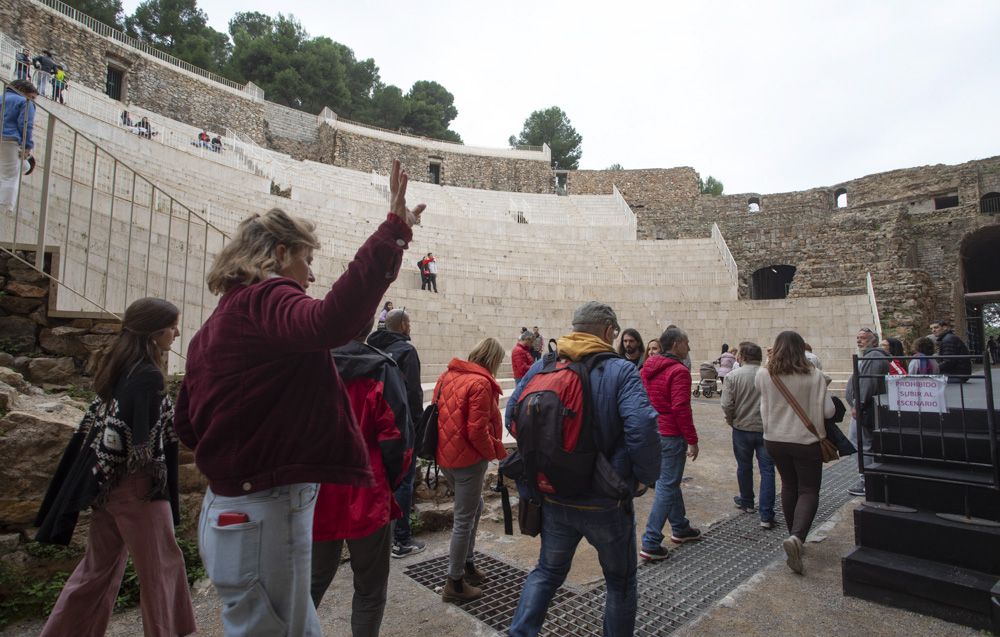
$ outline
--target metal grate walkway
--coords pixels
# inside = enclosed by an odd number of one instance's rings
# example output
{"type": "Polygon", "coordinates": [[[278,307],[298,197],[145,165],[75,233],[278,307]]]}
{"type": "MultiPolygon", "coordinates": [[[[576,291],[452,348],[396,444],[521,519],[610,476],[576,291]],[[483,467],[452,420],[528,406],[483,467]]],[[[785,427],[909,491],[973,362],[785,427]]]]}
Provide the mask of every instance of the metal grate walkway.
{"type": "MultiPolygon", "coordinates": [[[[691,621],[754,574],[782,555],[781,542],[786,538],[779,497],[777,504],[777,527],[772,531],[761,531],[758,515],[738,515],[713,526],[699,542],[688,544],[673,552],[671,559],[653,563],[640,563],[638,573],[639,598],[635,634],[639,637],[656,637],[669,634],[691,621]]],[[[478,552],[475,560],[489,575],[482,598],[462,605],[462,609],[496,630],[504,632],[509,626],[528,572],[478,552]]],[[[601,636],[605,589],[602,584],[583,592],[560,588],[551,605],[541,634],[547,637],[601,636]]],[[[814,529],[828,519],[851,498],[845,491],[857,478],[857,462],[852,456],[824,470],[819,508],[814,524],[814,529]]],[[[431,590],[438,590],[445,580],[448,559],[446,555],[408,566],[404,573],[431,590]]]]}

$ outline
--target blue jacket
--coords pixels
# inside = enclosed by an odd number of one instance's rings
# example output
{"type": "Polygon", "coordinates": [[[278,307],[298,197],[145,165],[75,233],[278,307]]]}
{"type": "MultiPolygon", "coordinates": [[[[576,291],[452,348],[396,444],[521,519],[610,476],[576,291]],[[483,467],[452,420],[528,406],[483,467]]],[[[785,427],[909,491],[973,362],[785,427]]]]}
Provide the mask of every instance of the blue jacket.
{"type": "Polygon", "coordinates": [[[27,150],[33,150],[32,130],[35,111],[35,105],[31,103],[23,96],[11,89],[7,89],[4,94],[4,112],[2,134],[3,140],[15,140],[19,146],[23,145],[27,150]],[[22,140],[22,133],[25,129],[25,123],[27,123],[26,137],[22,140]]]}
{"type": "MultiPolygon", "coordinates": [[[[654,484],[659,477],[660,467],[660,445],[657,427],[657,413],[651,406],[635,365],[621,357],[603,360],[592,370],[590,378],[591,384],[594,432],[598,449],[603,452],[617,473],[628,483],[654,484]]],[[[525,386],[544,365],[544,359],[535,362],[523,378],[519,381],[506,406],[505,421],[509,430],[513,410],[525,386]]],[[[598,496],[586,496],[571,498],[548,496],[572,504],[591,506],[613,506],[614,501],[598,496]]]]}

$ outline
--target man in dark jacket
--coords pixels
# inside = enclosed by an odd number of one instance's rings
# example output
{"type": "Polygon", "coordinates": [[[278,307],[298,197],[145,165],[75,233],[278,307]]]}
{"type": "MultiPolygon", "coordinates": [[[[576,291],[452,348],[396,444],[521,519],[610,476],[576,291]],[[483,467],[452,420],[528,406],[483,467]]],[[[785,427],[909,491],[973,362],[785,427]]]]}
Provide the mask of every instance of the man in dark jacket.
{"type": "MultiPolygon", "coordinates": [[[[556,591],[565,580],[578,544],[583,537],[596,549],[606,581],[605,634],[628,635],[633,634],[637,607],[637,562],[636,527],[632,492],[617,500],[594,492],[574,497],[547,494],[541,500],[542,511],[541,546],[538,564],[527,577],[509,633],[513,637],[536,636],[541,629],[547,609],[556,591]]],[[[573,360],[581,360],[595,354],[611,353],[612,357],[597,362],[589,374],[594,437],[598,448],[625,486],[635,488],[654,483],[659,473],[659,451],[655,412],[650,405],[634,364],[614,355],[612,344],[619,330],[616,314],[608,305],[589,301],[575,311],[573,319],[573,332],[557,340],[559,356],[573,360]]],[[[514,390],[507,407],[507,427],[511,426],[515,405],[528,383],[544,367],[546,356],[533,365],[514,390]]]]}
{"type": "Polygon", "coordinates": [[[378,634],[386,600],[392,535],[390,521],[400,517],[401,512],[393,497],[393,490],[401,481],[412,459],[412,425],[402,376],[392,357],[363,342],[373,324],[372,320],[351,342],[332,351],[338,371],[342,379],[366,443],[375,481],[373,487],[355,487],[324,483],[320,489],[314,514],[311,583],[312,601],[317,608],[340,566],[343,543],[348,543],[354,583],[351,623],[353,634],[378,634]]]}
{"type": "MultiPolygon", "coordinates": [[[[953,332],[951,322],[943,319],[931,324],[931,329],[936,339],[938,347],[938,354],[944,356],[968,356],[970,352],[966,344],[953,332]]],[[[968,381],[968,376],[972,374],[971,359],[951,359],[946,358],[938,360],[941,374],[949,376],[948,383],[964,383],[968,381]]]]}
{"type": "MultiPolygon", "coordinates": [[[[860,448],[863,454],[871,454],[876,405],[875,397],[886,391],[884,378],[889,372],[889,359],[887,353],[879,347],[880,337],[870,328],[863,328],[856,334],[856,344],[861,353],[858,368],[860,378],[858,382],[859,391],[855,387],[855,375],[849,378],[845,391],[846,402],[852,407],[852,419],[849,432],[849,437],[856,447],[860,448]],[[857,444],[860,429],[861,445],[857,444]]],[[[865,490],[863,475],[859,482],[848,489],[848,494],[856,496],[865,496],[865,490]]]]}
{"type": "MultiPolygon", "coordinates": [[[[389,354],[395,361],[404,378],[408,405],[414,423],[418,422],[423,411],[423,390],[421,384],[421,365],[417,351],[410,341],[410,317],[404,308],[391,310],[386,316],[385,329],[374,332],[367,339],[368,344],[389,354]]],[[[395,525],[392,552],[393,558],[401,558],[424,551],[425,545],[413,539],[409,521],[409,515],[412,503],[417,462],[413,462],[395,493],[395,498],[402,512],[402,516],[395,525]]]]}
{"type": "Polygon", "coordinates": [[[47,96],[47,86],[50,84],[52,76],[57,72],[57,66],[51,56],[51,52],[45,50],[39,55],[32,58],[32,62],[37,71],[35,75],[35,83],[38,88],[39,92],[43,97],[47,96]]]}

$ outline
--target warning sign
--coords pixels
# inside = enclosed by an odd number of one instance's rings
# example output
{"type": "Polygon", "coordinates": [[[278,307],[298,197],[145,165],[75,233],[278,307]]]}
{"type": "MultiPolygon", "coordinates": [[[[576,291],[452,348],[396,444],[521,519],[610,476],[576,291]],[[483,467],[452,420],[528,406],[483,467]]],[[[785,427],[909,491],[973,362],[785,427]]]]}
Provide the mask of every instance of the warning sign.
{"type": "Polygon", "coordinates": [[[944,413],[948,411],[946,401],[945,390],[947,386],[947,378],[943,376],[901,376],[886,376],[888,388],[888,406],[890,410],[914,412],[944,413]]]}

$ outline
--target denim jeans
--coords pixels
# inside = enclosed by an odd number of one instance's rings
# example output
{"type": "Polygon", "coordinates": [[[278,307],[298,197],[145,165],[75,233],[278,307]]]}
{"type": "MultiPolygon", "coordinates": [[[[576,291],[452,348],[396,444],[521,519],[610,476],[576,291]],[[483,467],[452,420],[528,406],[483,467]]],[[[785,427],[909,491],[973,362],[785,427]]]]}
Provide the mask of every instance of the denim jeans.
{"type": "Polygon", "coordinates": [[[654,548],[660,546],[664,538],[663,528],[668,519],[674,533],[684,532],[691,526],[687,517],[680,486],[685,466],[688,444],[682,436],[660,436],[661,456],[660,476],[656,483],[654,499],[642,540],[643,548],[654,548]]]}
{"type": "Polygon", "coordinates": [[[322,636],[322,630],[310,595],[313,515],[319,484],[308,483],[287,485],[238,497],[218,496],[207,488],[199,523],[199,549],[204,566],[222,602],[222,621],[226,636],[286,635],[322,636]],[[219,514],[228,512],[247,514],[248,522],[219,526],[219,514]]]}
{"type": "Polygon", "coordinates": [[[397,545],[405,545],[412,539],[412,535],[409,518],[413,498],[415,477],[417,468],[417,460],[415,452],[409,469],[394,493],[396,501],[402,512],[402,517],[394,521],[393,530],[393,543],[397,545]]]}
{"type": "Polygon", "coordinates": [[[760,492],[759,509],[760,519],[765,522],[773,522],[775,518],[775,471],[774,464],[764,445],[763,433],[740,430],[734,428],[732,432],[733,450],[737,465],[737,479],[740,493],[739,498],[743,506],[752,508],[754,504],[753,462],[755,454],[760,474],[760,492]]]}
{"type": "Polygon", "coordinates": [[[538,564],[527,577],[508,635],[512,637],[536,636],[540,631],[549,605],[556,591],[566,579],[578,544],[583,537],[596,549],[605,579],[607,591],[605,605],[603,634],[607,637],[633,636],[637,609],[637,553],[635,535],[635,519],[631,501],[610,509],[587,509],[564,505],[546,499],[542,506],[541,548],[538,564]]]}

